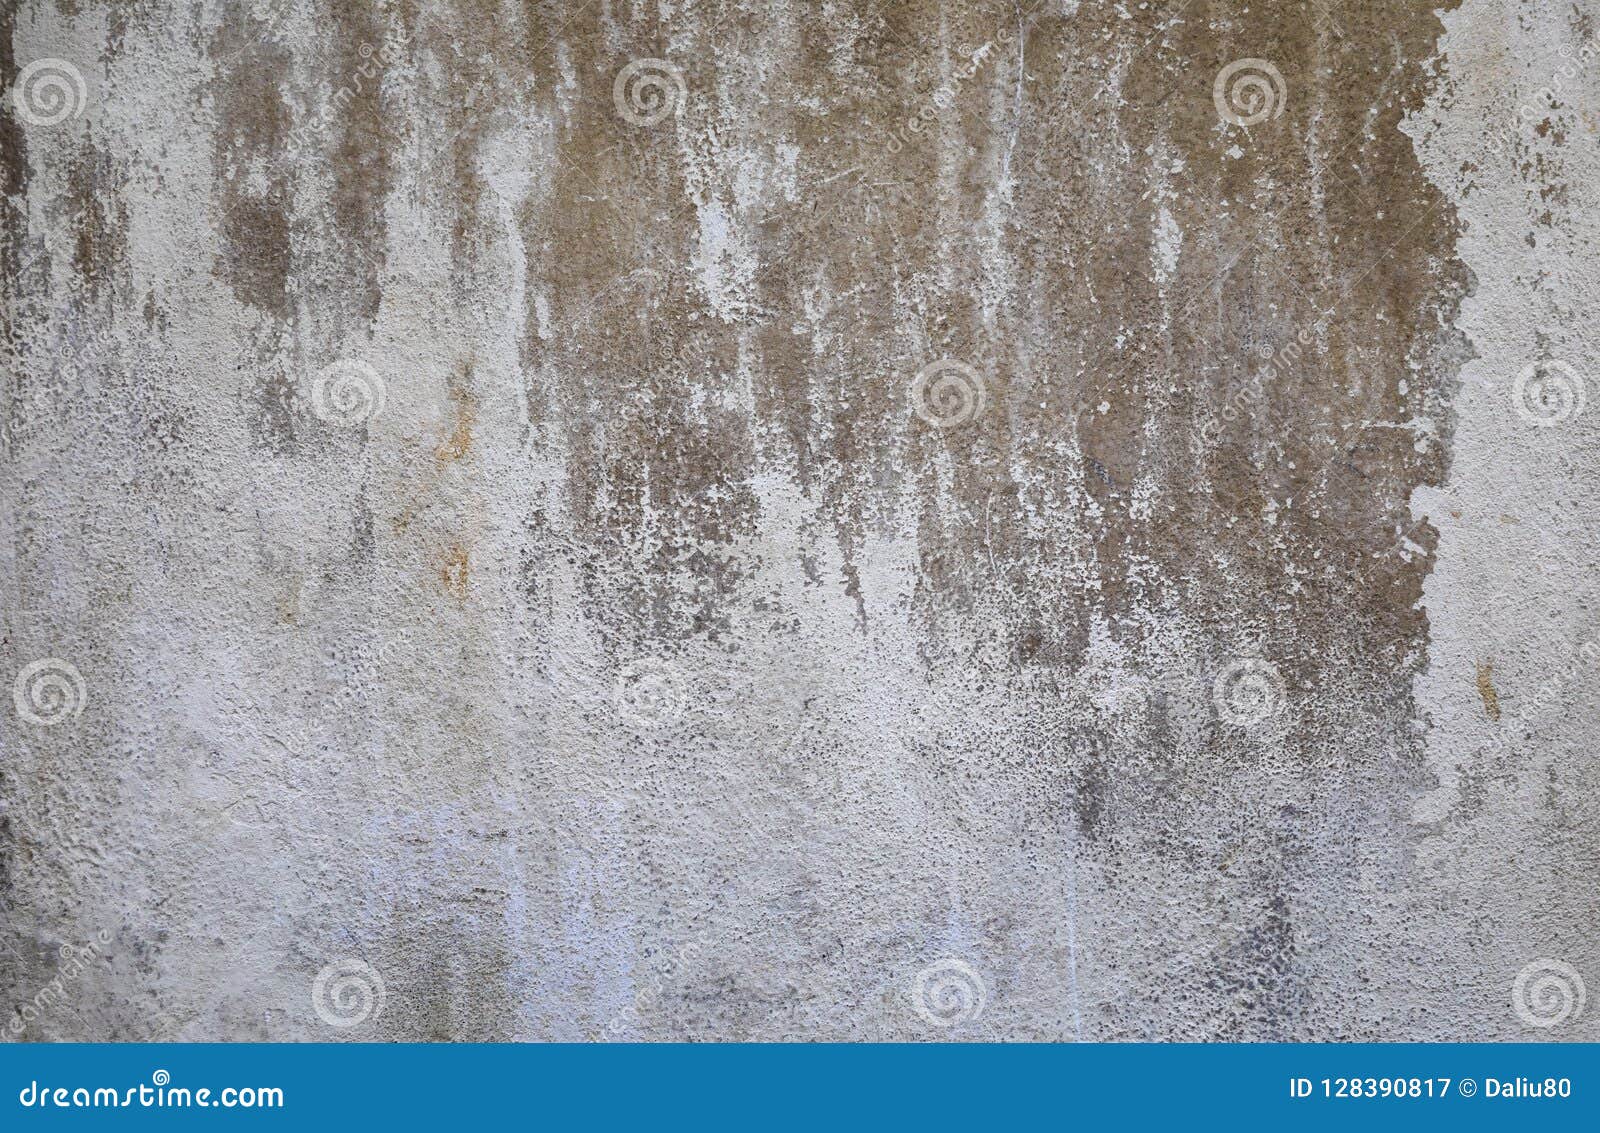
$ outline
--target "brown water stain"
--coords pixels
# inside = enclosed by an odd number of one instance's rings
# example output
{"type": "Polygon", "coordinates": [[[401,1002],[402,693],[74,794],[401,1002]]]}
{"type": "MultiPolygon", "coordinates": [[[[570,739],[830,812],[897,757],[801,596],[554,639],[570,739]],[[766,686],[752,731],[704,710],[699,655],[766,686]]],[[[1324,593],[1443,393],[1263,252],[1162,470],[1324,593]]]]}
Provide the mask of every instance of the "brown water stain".
{"type": "Polygon", "coordinates": [[[240,13],[217,28],[209,48],[212,56],[229,60],[212,84],[210,94],[219,128],[215,131],[216,207],[224,252],[218,271],[240,301],[281,322],[291,315],[287,283],[291,267],[290,222],[293,165],[284,157],[292,121],[280,86],[293,61],[288,49],[270,40],[260,41],[255,23],[240,13]]]}
{"type": "Polygon", "coordinates": [[[73,213],[78,218],[73,244],[73,266],[87,296],[95,300],[119,277],[118,267],[126,254],[127,207],[117,190],[127,179],[126,167],[87,144],[77,153],[69,178],[73,213]]]}
{"type": "Polygon", "coordinates": [[[1476,665],[1476,686],[1486,713],[1491,720],[1498,721],[1502,715],[1498,694],[1492,679],[1492,663],[1484,660],[1476,665]]]}
{"type": "Polygon", "coordinates": [[[564,434],[572,512],[599,544],[627,547],[646,531],[654,547],[623,608],[665,610],[668,576],[697,613],[674,628],[721,624],[714,607],[746,568],[730,550],[755,524],[754,474],[771,469],[793,477],[828,517],[847,564],[870,535],[913,520],[923,557],[916,598],[932,634],[1004,594],[1018,623],[1048,624],[1060,666],[1076,665],[1094,617],[1131,636],[1153,604],[1182,604],[1205,621],[1294,624],[1271,650],[1298,685],[1316,686],[1329,656],[1347,647],[1369,654],[1383,696],[1403,695],[1427,628],[1419,598],[1434,534],[1427,524],[1407,533],[1412,489],[1440,482],[1449,434],[1447,403],[1460,348],[1446,328],[1467,281],[1453,254],[1455,218],[1421,171],[1399,122],[1423,98],[1439,20],[1429,6],[1347,20],[1338,38],[1232,4],[1210,5],[1205,19],[1081,6],[1071,17],[1034,11],[1021,38],[999,48],[925,131],[893,153],[887,142],[950,73],[956,43],[985,44],[1016,23],[1015,8],[989,5],[957,13],[921,2],[801,12],[782,43],[776,26],[731,21],[710,32],[636,21],[621,44],[601,14],[578,13],[565,34],[580,87],[563,121],[550,195],[525,217],[524,250],[565,334],[547,342],[528,313],[527,361],[556,384],[534,428],[564,434]],[[624,62],[671,44],[690,91],[683,118],[641,129],[618,119],[608,82],[624,62]],[[911,415],[907,391],[919,367],[942,355],[965,359],[985,376],[988,412],[957,429],[932,429],[911,415]],[[1284,114],[1246,129],[1220,121],[1211,80],[1232,59],[1269,58],[1287,81],[1284,114]],[[1322,328],[1298,365],[1273,372],[1262,398],[1234,421],[1220,411],[1259,368],[1262,346],[1282,350],[1313,325],[1322,328]],[[717,154],[738,153],[751,176],[776,177],[776,150],[794,148],[797,189],[745,204],[717,154]],[[1156,233],[1169,221],[1183,236],[1171,279],[1156,272],[1156,233]],[[1435,416],[1441,441],[1418,448],[1411,433],[1366,424],[1435,416]],[[725,217],[726,248],[707,245],[706,217],[725,217]],[[1405,393],[1391,379],[1396,358],[1415,363],[1405,393]],[[764,59],[759,84],[745,74],[757,43],[764,59]],[[905,477],[917,487],[909,496],[884,490],[905,477]]]}
{"type": "Polygon", "coordinates": [[[336,284],[333,294],[351,297],[348,318],[357,326],[376,318],[382,297],[381,280],[387,260],[387,200],[395,175],[393,151],[401,144],[402,116],[383,103],[383,92],[388,73],[406,54],[411,35],[381,10],[364,5],[343,5],[336,7],[337,18],[330,23],[332,56],[328,68],[333,113],[328,154],[333,181],[328,200],[330,221],[326,239],[316,245],[324,253],[319,267],[329,272],[336,284]]]}
{"type": "Polygon", "coordinates": [[[455,544],[447,550],[439,572],[440,581],[445,591],[453,597],[464,600],[467,595],[470,578],[470,559],[468,550],[463,545],[455,544]]]}
{"type": "MultiPolygon", "coordinates": [[[[25,134],[19,117],[11,113],[0,114],[0,210],[0,270],[0,280],[4,281],[4,293],[8,301],[0,303],[0,349],[9,350],[18,337],[21,324],[15,305],[9,300],[19,285],[19,269],[27,258],[23,244],[27,229],[25,210],[20,206],[28,169],[28,153],[25,134]]],[[[14,56],[13,37],[21,8],[15,5],[0,6],[0,90],[10,91],[18,76],[19,66],[14,56]]],[[[16,425],[10,409],[3,423],[8,433],[16,425]]],[[[11,387],[16,380],[9,365],[6,369],[6,384],[11,387]]],[[[7,401],[14,405],[17,399],[12,392],[7,401]]]]}
{"type": "MultiPolygon", "coordinates": [[[[719,24],[579,12],[564,33],[573,90],[538,96],[557,132],[555,168],[519,218],[530,289],[549,305],[523,321],[532,434],[566,459],[564,501],[582,546],[586,611],[602,634],[720,642],[748,596],[765,479],[796,485],[811,515],[801,558],[840,557],[843,569],[812,576],[858,607],[856,633],[874,634],[864,548],[910,537],[918,562],[909,584],[918,660],[959,680],[1005,687],[1021,706],[1005,734],[1050,736],[1048,744],[982,743],[984,775],[1055,773],[1044,789],[1115,886],[1121,865],[1155,857],[1182,877],[1219,821],[1267,791],[1317,795],[1331,779],[1349,809],[1383,824],[1416,784],[1420,756],[1403,727],[1429,633],[1421,596],[1437,533],[1409,511],[1415,489],[1442,482],[1451,434],[1449,403],[1465,348],[1449,325],[1469,279],[1454,254],[1457,220],[1421,169],[1401,123],[1426,97],[1440,19],[1430,4],[1341,16],[1342,35],[1227,0],[1199,8],[1029,5],[1024,27],[940,106],[933,97],[959,64],[958,50],[1018,29],[1016,5],[847,3],[719,24]],[[1199,671],[1185,686],[1111,718],[1084,689],[1097,633],[1124,657],[1157,647],[1176,624],[1199,671]],[[1219,723],[1211,682],[1247,645],[1271,660],[1287,696],[1271,742],[1219,723]],[[683,115],[646,128],[619,119],[609,83],[627,60],[668,56],[685,71],[683,115]],[[942,430],[912,412],[912,377],[937,358],[961,359],[982,376],[986,411],[942,430]],[[1283,113],[1246,128],[1221,120],[1212,81],[1228,63],[1269,59],[1283,78],[1283,113]],[[926,130],[896,133],[934,105],[926,130]],[[1371,739],[1378,719],[1400,754],[1371,739]],[[1424,439],[1397,423],[1433,419],[1424,439]]],[[[1311,811],[1283,809],[1240,850],[1272,866],[1273,887],[1241,891],[1227,917],[1259,928],[1232,955],[1222,993],[1260,989],[1240,1018],[1212,1000],[1217,1034],[1268,1038],[1293,1031],[1275,1002],[1312,1005],[1296,937],[1328,932],[1331,913],[1303,896],[1350,867],[1311,811]],[[1279,840],[1308,847],[1286,860],[1279,840]]]]}

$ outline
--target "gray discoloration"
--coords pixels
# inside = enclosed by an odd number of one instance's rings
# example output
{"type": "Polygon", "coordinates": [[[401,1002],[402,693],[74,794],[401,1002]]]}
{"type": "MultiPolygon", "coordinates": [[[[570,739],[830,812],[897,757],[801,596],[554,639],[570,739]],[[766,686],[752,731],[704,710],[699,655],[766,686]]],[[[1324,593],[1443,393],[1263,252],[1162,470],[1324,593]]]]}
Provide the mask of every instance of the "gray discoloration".
{"type": "Polygon", "coordinates": [[[1583,751],[1597,635],[1583,593],[1596,406],[1556,428],[1528,423],[1505,400],[1526,365],[1586,364],[1595,65],[1537,91],[1594,30],[1583,5],[1394,5],[799,4],[283,3],[95,5],[34,0],[0,17],[0,79],[45,56],[69,60],[87,80],[82,114],[48,127],[0,114],[6,283],[4,643],[7,679],[41,657],[71,662],[89,693],[81,714],[48,728],[7,712],[0,842],[8,988],[45,987],[60,943],[113,936],[61,1004],[20,1029],[23,1038],[1389,1039],[1595,1037],[1593,1017],[1531,1029],[1509,1005],[1518,970],[1547,957],[1600,981],[1583,867],[1600,838],[1583,751]],[[1282,109],[1246,126],[1223,120],[1213,80],[1238,59],[1269,63],[1282,109]],[[324,970],[381,976],[382,1009],[344,1030],[312,1007],[324,970]],[[909,1001],[919,974],[942,959],[983,1002],[944,1029],[909,1001]],[[618,81],[640,59],[684,102],[638,125],[618,81]]]}

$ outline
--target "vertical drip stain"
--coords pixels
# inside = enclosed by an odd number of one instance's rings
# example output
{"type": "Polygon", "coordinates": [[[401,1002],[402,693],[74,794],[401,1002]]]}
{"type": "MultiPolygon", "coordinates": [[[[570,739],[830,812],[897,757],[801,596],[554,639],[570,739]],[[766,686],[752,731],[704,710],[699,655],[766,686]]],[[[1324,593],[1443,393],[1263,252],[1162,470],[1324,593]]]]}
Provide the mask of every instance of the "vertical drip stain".
{"type": "Polygon", "coordinates": [[[210,91],[216,125],[213,135],[214,205],[222,254],[216,270],[238,300],[257,314],[258,328],[248,348],[261,373],[252,423],[259,441],[274,452],[294,449],[296,378],[280,362],[284,337],[294,316],[294,298],[288,289],[292,262],[291,225],[295,180],[289,145],[292,119],[284,88],[295,56],[286,43],[269,34],[242,9],[234,9],[211,34],[207,54],[219,61],[210,91]]]}
{"type": "Polygon", "coordinates": [[[239,300],[277,323],[287,322],[293,314],[288,282],[291,266],[290,224],[293,198],[293,164],[289,159],[291,117],[283,86],[292,69],[293,52],[275,38],[262,36],[260,26],[238,11],[217,29],[210,41],[208,54],[223,61],[210,91],[216,116],[215,149],[216,207],[225,256],[219,270],[239,300]]]}
{"type": "Polygon", "coordinates": [[[402,51],[409,37],[377,9],[340,7],[334,23],[329,65],[338,112],[337,133],[328,153],[333,181],[328,199],[328,267],[335,275],[338,292],[350,295],[352,320],[369,322],[377,316],[381,295],[381,278],[387,255],[386,202],[394,181],[393,154],[402,117],[383,102],[384,62],[402,51]]]}

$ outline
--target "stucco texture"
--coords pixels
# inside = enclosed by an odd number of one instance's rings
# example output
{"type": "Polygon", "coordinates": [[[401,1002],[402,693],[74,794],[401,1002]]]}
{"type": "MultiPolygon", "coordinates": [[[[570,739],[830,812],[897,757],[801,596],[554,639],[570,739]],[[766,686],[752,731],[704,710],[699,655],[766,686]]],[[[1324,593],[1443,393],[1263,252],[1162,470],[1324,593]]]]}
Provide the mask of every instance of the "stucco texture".
{"type": "Polygon", "coordinates": [[[0,231],[6,371],[0,391],[0,1008],[7,1040],[1600,1040],[1600,613],[1594,601],[1600,469],[1600,4],[1592,0],[1154,0],[1150,3],[635,0],[7,0],[0,4],[0,231]]]}

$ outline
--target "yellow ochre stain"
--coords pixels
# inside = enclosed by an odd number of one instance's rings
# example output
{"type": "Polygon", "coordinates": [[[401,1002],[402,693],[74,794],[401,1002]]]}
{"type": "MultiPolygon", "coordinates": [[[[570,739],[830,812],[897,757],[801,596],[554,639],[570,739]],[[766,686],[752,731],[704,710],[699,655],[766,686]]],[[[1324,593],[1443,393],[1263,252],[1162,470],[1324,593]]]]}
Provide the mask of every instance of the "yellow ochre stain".
{"type": "Polygon", "coordinates": [[[458,599],[464,599],[467,594],[469,575],[469,557],[466,549],[458,545],[451,548],[440,570],[440,577],[446,591],[458,599]]]}
{"type": "Polygon", "coordinates": [[[1497,721],[1501,718],[1501,712],[1498,695],[1492,680],[1492,663],[1487,661],[1476,664],[1476,681],[1479,694],[1483,701],[1486,712],[1491,719],[1497,721]]]}
{"type": "Polygon", "coordinates": [[[476,421],[477,411],[476,401],[470,394],[452,392],[452,398],[456,404],[456,422],[451,436],[436,449],[436,458],[441,465],[459,459],[466,455],[471,446],[473,438],[473,427],[476,421]]]}
{"type": "Polygon", "coordinates": [[[477,417],[477,401],[470,393],[453,388],[449,395],[455,406],[455,422],[450,435],[435,448],[434,453],[436,464],[429,472],[417,493],[405,506],[401,513],[390,520],[396,534],[405,534],[413,520],[426,505],[426,501],[438,485],[447,465],[466,456],[470,450],[473,442],[473,430],[477,417]]]}

